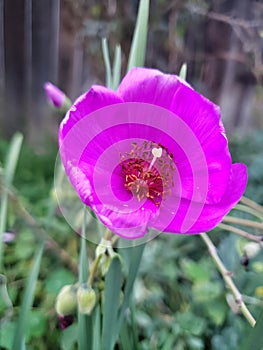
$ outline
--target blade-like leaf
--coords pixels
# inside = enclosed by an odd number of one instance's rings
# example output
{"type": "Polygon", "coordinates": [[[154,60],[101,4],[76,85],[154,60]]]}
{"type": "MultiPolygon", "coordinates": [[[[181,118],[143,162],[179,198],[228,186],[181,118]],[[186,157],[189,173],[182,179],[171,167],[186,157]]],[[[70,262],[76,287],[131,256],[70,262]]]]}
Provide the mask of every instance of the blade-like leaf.
{"type": "Polygon", "coordinates": [[[185,63],[184,62],[180,70],[179,74],[180,78],[186,81],[187,69],[187,64],[185,63]]]}
{"type": "Polygon", "coordinates": [[[243,343],[240,347],[239,350],[262,350],[263,348],[263,331],[262,333],[263,327],[263,312],[261,312],[261,314],[255,326],[248,335],[243,343]]]}
{"type": "Polygon", "coordinates": [[[105,299],[103,307],[102,337],[102,350],[112,350],[114,346],[115,340],[113,336],[114,332],[117,322],[117,317],[120,300],[120,296],[122,275],[122,269],[120,260],[118,256],[115,256],[112,261],[108,272],[106,276],[105,285],[105,299]]]}
{"type": "Polygon", "coordinates": [[[127,276],[127,282],[124,289],[123,301],[121,307],[118,317],[118,320],[115,328],[114,329],[114,341],[116,341],[119,334],[122,326],[125,313],[125,312],[129,305],[134,283],[137,276],[140,264],[145,246],[145,244],[143,244],[138,246],[130,248],[127,249],[125,253],[129,255],[127,261],[129,261],[128,273],[127,276]]]}
{"type": "MultiPolygon", "coordinates": [[[[92,349],[92,323],[91,316],[83,315],[85,314],[78,313],[78,349],[83,350],[92,349]]],[[[83,207],[84,213],[83,221],[82,225],[81,244],[80,252],[79,273],[79,284],[87,282],[88,276],[88,263],[86,247],[86,218],[87,212],[85,207],[83,207]]]]}
{"type": "Polygon", "coordinates": [[[106,85],[108,88],[112,88],[112,74],[111,70],[110,57],[109,52],[107,39],[105,38],[103,38],[102,41],[102,49],[104,61],[106,72],[106,85]]]}
{"type": "Polygon", "coordinates": [[[91,350],[101,350],[101,322],[100,305],[97,305],[96,309],[94,313],[94,316],[93,321],[94,319],[93,326],[93,349],[91,350]]]}
{"type": "Polygon", "coordinates": [[[140,2],[134,34],[130,51],[129,59],[128,64],[128,72],[132,67],[139,66],[144,66],[146,48],[147,38],[148,23],[149,11],[149,0],[141,0],[140,2]]]}
{"type": "Polygon", "coordinates": [[[35,289],[39,272],[42,255],[43,251],[44,243],[43,241],[39,246],[37,250],[34,258],[34,262],[27,284],[24,294],[21,308],[17,324],[17,328],[15,333],[12,350],[21,350],[25,348],[25,333],[27,326],[28,322],[28,318],[33,302],[35,289]]]}
{"type": "Polygon", "coordinates": [[[121,72],[121,49],[120,45],[117,45],[115,49],[114,61],[113,70],[112,85],[112,87],[115,91],[118,87],[120,82],[121,72]]]}
{"type": "Polygon", "coordinates": [[[0,272],[2,269],[2,260],[3,240],[2,236],[6,229],[7,208],[8,198],[8,189],[12,183],[17,163],[21,148],[23,137],[19,132],[13,136],[6,159],[3,180],[3,188],[1,188],[1,197],[0,220],[0,272]]]}

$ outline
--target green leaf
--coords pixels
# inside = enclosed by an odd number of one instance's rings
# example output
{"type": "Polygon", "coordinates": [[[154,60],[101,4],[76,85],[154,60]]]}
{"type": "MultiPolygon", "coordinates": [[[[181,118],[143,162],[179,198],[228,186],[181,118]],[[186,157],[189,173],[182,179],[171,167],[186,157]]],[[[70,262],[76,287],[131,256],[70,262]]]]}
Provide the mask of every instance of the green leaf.
{"type": "Polygon", "coordinates": [[[104,61],[106,72],[106,85],[108,88],[112,88],[112,75],[111,70],[110,57],[109,52],[107,39],[105,38],[103,38],[102,41],[102,49],[104,61]]]}
{"type": "Polygon", "coordinates": [[[47,322],[46,317],[44,314],[44,310],[32,310],[29,315],[28,320],[28,326],[26,330],[26,336],[27,340],[29,340],[34,337],[38,338],[44,335],[46,331],[47,327],[47,322]]]}
{"type": "Polygon", "coordinates": [[[198,302],[207,302],[220,296],[222,291],[222,285],[216,282],[202,281],[201,282],[197,282],[193,287],[193,293],[194,299],[198,302]]]}
{"type": "Polygon", "coordinates": [[[116,341],[119,334],[122,326],[125,313],[125,312],[129,305],[130,299],[132,292],[134,283],[137,276],[140,264],[145,246],[145,244],[141,244],[141,245],[122,250],[122,254],[123,252],[126,256],[126,257],[125,261],[129,263],[128,268],[127,281],[124,289],[122,306],[119,313],[118,320],[117,324],[114,330],[114,341],[116,341]]]}
{"type": "Polygon", "coordinates": [[[209,265],[208,267],[205,263],[203,264],[200,262],[195,262],[189,259],[183,259],[181,265],[182,263],[182,268],[184,272],[189,279],[193,281],[197,281],[201,282],[202,281],[206,281],[210,280],[210,276],[209,265]]]}
{"type": "Polygon", "coordinates": [[[122,267],[120,259],[117,254],[112,260],[109,270],[106,276],[105,283],[105,292],[104,290],[105,299],[103,307],[102,335],[102,350],[112,350],[114,346],[115,340],[113,336],[115,327],[116,327],[118,310],[120,302],[120,295],[122,280],[122,267]]]}
{"type": "Polygon", "coordinates": [[[184,312],[186,313],[178,313],[176,314],[177,318],[177,322],[183,330],[184,330],[195,336],[199,336],[205,331],[206,327],[206,322],[204,319],[197,316],[189,312],[184,312]]]}
{"type": "Polygon", "coordinates": [[[75,279],[74,275],[70,271],[61,268],[50,273],[47,278],[45,285],[45,288],[47,292],[52,294],[57,295],[61,289],[64,285],[73,284],[73,283],[75,279]]]}
{"type": "Polygon", "coordinates": [[[186,81],[187,69],[187,65],[186,63],[182,63],[184,64],[182,65],[179,73],[179,77],[184,80],[186,81]]]}
{"type": "Polygon", "coordinates": [[[34,262],[27,284],[24,294],[21,308],[16,329],[15,335],[13,343],[13,350],[19,350],[23,349],[25,337],[25,333],[28,326],[30,310],[32,306],[34,297],[34,293],[37,281],[43,251],[44,243],[41,243],[38,248],[35,255],[34,262]]]}
{"type": "Polygon", "coordinates": [[[6,230],[7,213],[8,197],[8,191],[13,181],[15,171],[17,163],[21,148],[23,137],[19,132],[13,136],[6,159],[3,180],[3,190],[1,190],[2,196],[1,194],[0,217],[0,272],[2,269],[3,240],[2,237],[3,234],[6,230]]]}
{"type": "Polygon", "coordinates": [[[144,66],[146,48],[147,38],[148,21],[149,13],[149,0],[141,0],[140,2],[134,34],[129,56],[128,67],[128,71],[133,67],[144,66]]]}
{"type": "MultiPolygon", "coordinates": [[[[78,349],[83,350],[92,349],[92,321],[91,316],[84,315],[78,312],[78,349]]],[[[80,255],[79,270],[79,284],[86,283],[88,278],[88,263],[86,247],[86,225],[87,213],[86,208],[84,205],[83,208],[84,214],[82,226],[81,241],[80,255]]]]}
{"type": "Polygon", "coordinates": [[[256,326],[254,327],[241,345],[239,349],[240,350],[246,350],[250,349],[257,350],[262,350],[263,348],[262,343],[263,345],[263,331],[262,333],[263,325],[263,312],[261,312],[261,314],[258,320],[257,321],[256,326]]]}
{"type": "Polygon", "coordinates": [[[94,315],[93,321],[94,319],[93,328],[94,332],[93,333],[93,349],[91,350],[101,350],[101,320],[100,305],[97,305],[97,306],[95,310],[94,315]]]}
{"type": "Polygon", "coordinates": [[[14,337],[15,331],[16,326],[14,322],[7,322],[0,326],[0,348],[2,348],[10,350],[12,349],[12,341],[14,337]]]}
{"type": "Polygon", "coordinates": [[[63,331],[61,335],[61,339],[60,341],[62,350],[71,350],[75,349],[75,345],[77,341],[77,333],[78,335],[77,328],[77,324],[73,324],[64,330],[63,331]]]}
{"type": "Polygon", "coordinates": [[[121,72],[121,49],[120,45],[117,45],[115,48],[114,63],[113,68],[112,85],[113,90],[116,90],[118,87],[120,82],[121,72]]]}

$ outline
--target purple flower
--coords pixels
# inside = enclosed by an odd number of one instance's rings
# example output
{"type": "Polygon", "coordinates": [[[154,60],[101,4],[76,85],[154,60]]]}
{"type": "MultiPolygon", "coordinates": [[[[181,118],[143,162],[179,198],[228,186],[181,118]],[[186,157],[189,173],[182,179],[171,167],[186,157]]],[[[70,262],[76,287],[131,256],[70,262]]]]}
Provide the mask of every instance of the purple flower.
{"type": "Polygon", "coordinates": [[[51,83],[50,82],[46,82],[44,85],[44,89],[48,100],[51,104],[52,105],[57,108],[61,108],[63,105],[66,97],[64,93],[57,87],[51,83]]]}
{"type": "Polygon", "coordinates": [[[4,232],[2,238],[3,242],[7,243],[12,242],[15,238],[15,233],[9,232],[4,232]]]}
{"type": "Polygon", "coordinates": [[[77,99],[60,125],[59,136],[60,153],[66,172],[82,201],[92,209],[100,220],[113,232],[125,238],[132,239],[144,236],[149,227],[163,232],[182,233],[199,233],[213,229],[237,203],[245,190],[247,179],[245,164],[232,164],[224,128],[220,119],[220,108],[196,92],[185,82],[175,75],[167,75],[152,69],[134,68],[124,78],[116,92],[104,87],[96,85],[77,99]]]}

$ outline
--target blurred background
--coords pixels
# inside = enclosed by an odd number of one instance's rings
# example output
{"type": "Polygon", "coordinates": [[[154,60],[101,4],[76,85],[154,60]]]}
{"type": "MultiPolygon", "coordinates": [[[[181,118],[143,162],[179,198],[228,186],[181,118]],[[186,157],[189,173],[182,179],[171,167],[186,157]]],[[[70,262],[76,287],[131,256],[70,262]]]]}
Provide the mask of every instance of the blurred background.
{"type": "MultiPolygon", "coordinates": [[[[76,323],[61,333],[54,307],[57,294],[64,285],[74,283],[77,279],[80,240],[62,215],[54,193],[54,166],[57,153],[57,130],[60,117],[48,107],[43,87],[46,80],[56,84],[73,100],[94,83],[105,84],[105,67],[102,55],[102,38],[108,38],[112,61],[116,44],[120,44],[122,51],[122,76],[126,71],[127,63],[138,6],[138,0],[0,0],[0,193],[10,194],[6,219],[6,232],[14,238],[4,241],[4,272],[7,277],[7,289],[13,305],[13,316],[0,326],[0,349],[11,350],[17,320],[21,310],[22,294],[32,266],[37,243],[44,232],[47,240],[36,287],[34,303],[28,319],[26,338],[28,349],[42,350],[53,349],[74,350],[77,339],[76,323]],[[12,187],[6,185],[5,173],[11,136],[19,129],[25,136],[12,187]]],[[[182,64],[187,63],[187,80],[200,92],[221,106],[223,119],[230,142],[229,146],[234,162],[243,162],[248,166],[249,181],[245,195],[263,205],[263,0],[151,0],[146,65],[170,73],[178,73],[182,64]]],[[[137,329],[133,329],[133,320],[129,329],[130,338],[137,334],[141,350],[237,350],[252,328],[239,313],[234,299],[228,292],[224,283],[199,236],[180,236],[162,235],[147,245],[139,277],[136,283],[134,303],[134,318],[137,329]]],[[[263,250],[259,249],[254,255],[246,256],[247,240],[218,227],[210,235],[226,268],[233,273],[233,278],[252,314],[257,320],[263,306],[263,250]]],[[[257,218],[241,209],[233,210],[235,216],[260,222],[263,220],[262,213],[257,218]]],[[[73,200],[64,187],[65,202],[71,207],[73,200]]],[[[96,247],[88,242],[88,257],[92,256],[96,247]]],[[[262,235],[262,230],[246,228],[251,234],[262,235]]],[[[0,297],[0,318],[6,307],[0,297]]],[[[119,343],[115,350],[125,349],[119,343]]]]}
{"type": "MultiPolygon", "coordinates": [[[[105,37],[109,39],[111,53],[119,42],[122,49],[122,73],[125,73],[138,4],[137,0],[128,1],[106,0],[0,0],[0,136],[8,138],[18,129],[26,135],[28,141],[35,146],[45,142],[47,136],[56,137],[57,119],[49,117],[50,113],[42,88],[45,81],[50,81],[57,85],[73,99],[94,83],[105,84],[105,73],[100,40],[105,37]]],[[[263,2],[258,0],[151,0],[146,66],[157,68],[165,72],[178,73],[182,63],[186,62],[188,67],[187,80],[200,92],[221,106],[222,114],[228,135],[235,133],[242,136],[252,130],[263,126],[262,108],[263,102],[263,2]]]]}

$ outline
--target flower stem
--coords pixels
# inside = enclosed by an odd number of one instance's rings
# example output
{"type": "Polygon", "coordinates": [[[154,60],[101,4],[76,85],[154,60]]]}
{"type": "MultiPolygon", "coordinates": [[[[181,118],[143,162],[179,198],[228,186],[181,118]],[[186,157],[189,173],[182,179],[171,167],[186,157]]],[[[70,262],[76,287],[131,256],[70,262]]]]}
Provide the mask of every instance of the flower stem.
{"type": "Polygon", "coordinates": [[[224,280],[227,286],[231,291],[233,294],[235,298],[235,300],[240,309],[240,310],[252,327],[254,327],[256,323],[255,319],[253,317],[243,301],[243,299],[241,294],[231,278],[229,271],[228,271],[219,257],[215,246],[206,233],[201,233],[203,234],[199,234],[205,243],[211,256],[214,261],[224,280]]]}
{"type": "Polygon", "coordinates": [[[88,286],[92,286],[93,281],[97,270],[98,266],[101,256],[102,255],[98,255],[93,262],[90,269],[89,273],[89,277],[87,282],[88,286]]]}
{"type": "Polygon", "coordinates": [[[240,201],[242,203],[254,209],[263,214],[263,206],[262,206],[255,202],[250,199],[247,198],[243,196],[240,201]]]}
{"type": "Polygon", "coordinates": [[[263,219],[263,214],[258,212],[257,210],[246,205],[238,204],[232,209],[236,210],[240,210],[239,211],[245,212],[256,217],[260,220],[262,221],[263,219]]]}
{"type": "Polygon", "coordinates": [[[230,225],[220,223],[217,227],[221,228],[224,230],[230,231],[243,237],[247,239],[258,243],[262,246],[263,246],[263,236],[257,236],[252,234],[248,232],[235,227],[230,225]]]}
{"type": "Polygon", "coordinates": [[[254,228],[263,230],[263,223],[257,222],[255,222],[251,220],[239,218],[231,216],[226,216],[225,218],[224,216],[223,222],[224,222],[241,225],[249,227],[253,227],[254,228]]]}

